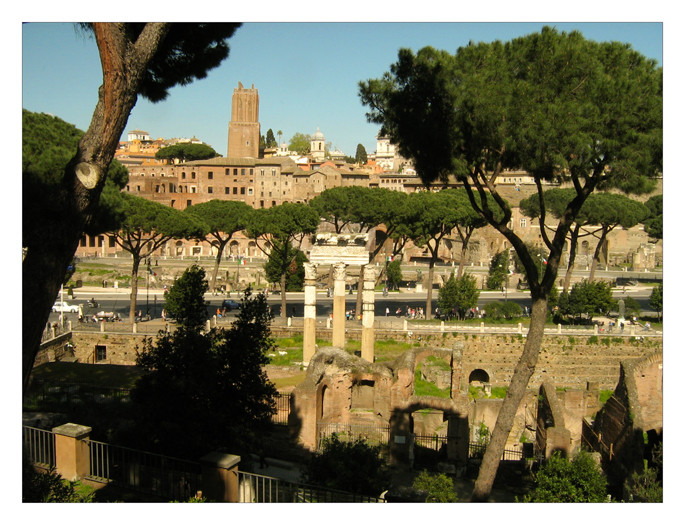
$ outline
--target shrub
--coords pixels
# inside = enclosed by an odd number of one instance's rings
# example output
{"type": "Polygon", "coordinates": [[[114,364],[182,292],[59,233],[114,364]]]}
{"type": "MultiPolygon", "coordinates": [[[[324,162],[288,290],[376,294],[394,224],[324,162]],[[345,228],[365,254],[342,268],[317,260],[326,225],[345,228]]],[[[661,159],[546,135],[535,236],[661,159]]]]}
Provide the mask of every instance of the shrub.
{"type": "Polygon", "coordinates": [[[487,318],[494,319],[513,319],[522,317],[523,313],[521,306],[517,303],[510,301],[494,301],[485,305],[484,309],[486,313],[487,318]]]}
{"type": "Polygon", "coordinates": [[[589,453],[581,451],[571,460],[562,456],[558,451],[554,453],[535,475],[534,480],[535,485],[532,491],[524,498],[524,502],[564,502],[568,503],[577,502],[593,502],[597,503],[607,501],[607,482],[600,468],[589,453]]]}
{"type": "Polygon", "coordinates": [[[377,496],[388,488],[389,476],[383,460],[380,455],[380,446],[373,446],[359,438],[347,441],[341,440],[337,433],[323,439],[321,450],[312,456],[303,473],[303,477],[307,483],[321,486],[335,490],[341,490],[369,496],[377,496]]]}
{"type": "Polygon", "coordinates": [[[457,497],[452,479],[443,473],[435,475],[433,475],[424,470],[416,478],[413,483],[413,488],[418,491],[426,494],[425,502],[435,502],[442,503],[457,502],[457,497]]]}

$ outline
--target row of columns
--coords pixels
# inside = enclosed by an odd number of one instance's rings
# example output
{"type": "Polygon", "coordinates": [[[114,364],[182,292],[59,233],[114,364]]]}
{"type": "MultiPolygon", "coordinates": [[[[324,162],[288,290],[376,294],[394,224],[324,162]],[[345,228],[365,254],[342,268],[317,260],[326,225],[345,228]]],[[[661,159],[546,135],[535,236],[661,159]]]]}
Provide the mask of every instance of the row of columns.
{"type": "MultiPolygon", "coordinates": [[[[316,350],[316,288],[317,264],[305,263],[304,300],[303,363],[308,365],[316,350]]],[[[362,267],[363,275],[362,306],[362,322],[361,357],[372,363],[374,359],[374,306],[375,268],[368,266],[362,267]]],[[[346,297],[345,292],[346,264],[341,262],[334,265],[333,270],[334,283],[333,290],[333,306],[332,345],[344,349],[345,343],[345,305],[346,297]]]]}

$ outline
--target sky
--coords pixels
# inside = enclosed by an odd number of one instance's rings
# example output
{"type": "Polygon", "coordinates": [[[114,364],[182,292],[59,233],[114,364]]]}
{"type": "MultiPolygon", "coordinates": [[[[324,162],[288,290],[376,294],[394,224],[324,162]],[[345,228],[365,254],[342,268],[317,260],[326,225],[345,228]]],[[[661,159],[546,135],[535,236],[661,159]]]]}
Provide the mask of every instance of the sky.
{"type": "MultiPolygon", "coordinates": [[[[398,48],[407,47],[416,51],[427,45],[453,52],[470,41],[504,41],[538,31],[545,25],[552,25],[561,31],[580,30],[586,38],[598,41],[615,40],[631,44],[634,49],[663,64],[663,25],[659,22],[587,23],[556,22],[551,17],[548,22],[507,23],[397,22],[246,22],[229,41],[231,50],[228,58],[205,78],[187,86],[173,88],[165,101],[153,104],[140,97],[130,116],[121,140],[127,140],[127,132],[136,129],[147,131],[154,138],[197,138],[209,144],[221,155],[226,155],[232,93],[240,81],[246,87],[254,86],[259,91],[261,132],[265,135],[270,128],[278,141],[277,131],[282,130],[281,142],[287,142],[295,133],[312,134],[319,129],[333,148],[353,157],[359,143],[370,153],[375,152],[379,125],[368,123],[358,93],[358,82],[381,76],[397,58],[398,48]]],[[[101,81],[101,70],[95,40],[75,30],[74,24],[67,22],[36,22],[22,25],[22,108],[53,114],[83,130],[87,129],[97,100],[97,91],[101,81]]]]}

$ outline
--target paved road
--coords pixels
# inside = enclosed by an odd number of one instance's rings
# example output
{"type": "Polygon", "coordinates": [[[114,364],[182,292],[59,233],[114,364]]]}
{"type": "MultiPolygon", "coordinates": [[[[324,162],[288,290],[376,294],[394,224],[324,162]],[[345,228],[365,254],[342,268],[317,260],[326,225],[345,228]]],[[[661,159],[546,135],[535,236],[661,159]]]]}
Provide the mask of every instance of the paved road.
{"type": "MultiPolygon", "coordinates": [[[[64,295],[65,301],[82,306],[83,313],[88,316],[101,311],[118,313],[124,320],[129,316],[130,289],[121,289],[90,287],[84,287],[74,291],[74,298],[69,298],[65,291],[64,295]],[[86,307],[85,302],[92,297],[99,303],[97,308],[86,307]]],[[[405,313],[407,308],[425,308],[426,300],[426,292],[391,292],[387,297],[378,292],[375,297],[375,316],[385,316],[386,307],[392,317],[399,307],[405,313]]],[[[155,318],[161,317],[164,301],[164,290],[148,290],[139,288],[136,307],[144,313],[149,309],[151,315],[155,318]]],[[[627,286],[624,294],[622,287],[615,289],[613,294],[617,298],[628,296],[634,297],[639,303],[643,313],[655,313],[649,308],[648,301],[652,288],[643,286],[627,286]]],[[[287,297],[287,316],[302,317],[304,309],[304,294],[300,292],[288,292],[287,297]]],[[[332,311],[333,299],[321,291],[317,296],[317,317],[326,318],[332,311]]],[[[528,292],[514,291],[507,291],[506,299],[518,303],[522,306],[531,306],[530,296],[528,292]]],[[[501,292],[489,291],[481,291],[478,306],[482,308],[488,302],[505,300],[505,294],[501,292]]],[[[209,304],[209,313],[213,314],[226,296],[208,294],[205,297],[209,304]]],[[[281,302],[281,294],[269,294],[268,302],[276,316],[280,314],[281,302]]],[[[346,296],[346,310],[356,309],[356,293],[346,296]]],[[[434,313],[437,304],[437,290],[433,290],[432,308],[434,313]]],[[[57,322],[59,314],[51,313],[50,322],[57,322]]],[[[67,314],[67,318],[76,321],[78,314],[67,314]]],[[[230,299],[239,300],[238,293],[232,293],[230,299]]],[[[236,312],[230,312],[228,316],[234,316],[236,312]]]]}

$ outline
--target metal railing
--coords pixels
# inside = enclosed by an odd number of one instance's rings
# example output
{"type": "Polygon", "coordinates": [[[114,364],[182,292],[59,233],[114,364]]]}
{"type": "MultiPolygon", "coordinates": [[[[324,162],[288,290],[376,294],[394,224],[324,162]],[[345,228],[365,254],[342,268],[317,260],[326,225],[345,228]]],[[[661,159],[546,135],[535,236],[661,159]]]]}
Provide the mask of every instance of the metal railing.
{"type": "Polygon", "coordinates": [[[169,500],[186,501],[201,489],[201,467],[198,463],[90,440],[90,466],[89,473],[86,477],[95,481],[110,483],[169,500]]]}
{"type": "MultiPolygon", "coordinates": [[[[448,442],[448,436],[432,435],[414,435],[414,444],[425,448],[439,452],[443,446],[446,446],[448,442]]],[[[452,438],[453,440],[456,438],[452,438]]]]}
{"type": "MultiPolygon", "coordinates": [[[[500,459],[502,461],[518,461],[524,458],[523,449],[504,449],[503,453],[500,459]]],[[[482,458],[488,445],[475,442],[469,442],[469,459],[476,458],[482,458]]]]}
{"type": "Polygon", "coordinates": [[[92,402],[97,404],[115,402],[128,402],[130,398],[130,389],[126,388],[112,387],[88,383],[54,380],[44,381],[36,378],[32,383],[28,393],[24,396],[23,405],[27,408],[45,410],[59,410],[67,406],[92,402]]]}
{"type": "Polygon", "coordinates": [[[289,417],[290,411],[290,406],[291,394],[278,393],[275,398],[276,404],[276,412],[273,414],[271,419],[272,423],[279,425],[287,425],[289,417]]]}
{"type": "Polygon", "coordinates": [[[25,453],[27,458],[31,463],[44,468],[49,469],[55,466],[55,440],[54,435],[51,431],[31,427],[23,426],[23,444],[25,453]]]}
{"type": "Polygon", "coordinates": [[[285,481],[279,479],[261,475],[238,471],[239,488],[238,501],[242,503],[320,503],[329,502],[352,503],[373,503],[386,502],[383,498],[362,495],[285,481]]]}
{"type": "Polygon", "coordinates": [[[340,423],[320,423],[318,426],[318,445],[320,449],[323,440],[335,434],[353,439],[362,439],[371,443],[386,445],[389,443],[391,430],[389,426],[360,425],[340,423]]]}

